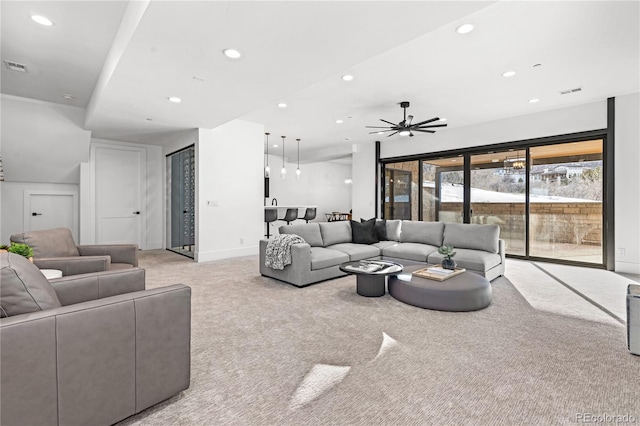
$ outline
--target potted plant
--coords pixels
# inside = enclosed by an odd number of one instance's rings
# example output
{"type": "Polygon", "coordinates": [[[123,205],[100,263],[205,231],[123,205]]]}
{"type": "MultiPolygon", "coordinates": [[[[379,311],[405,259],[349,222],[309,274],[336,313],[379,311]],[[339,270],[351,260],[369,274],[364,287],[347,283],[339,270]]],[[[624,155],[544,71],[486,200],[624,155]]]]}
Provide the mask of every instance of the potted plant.
{"type": "Polygon", "coordinates": [[[7,250],[8,252],[20,255],[32,261],[33,261],[33,257],[34,253],[33,249],[29,246],[25,244],[15,243],[11,243],[7,250]]]}
{"type": "Polygon", "coordinates": [[[9,247],[8,245],[4,244],[0,244],[0,253],[5,252],[7,252],[9,247]]]}
{"type": "Polygon", "coordinates": [[[455,270],[456,266],[456,262],[452,259],[456,254],[452,245],[442,245],[437,251],[444,256],[441,265],[443,269],[455,270]]]}

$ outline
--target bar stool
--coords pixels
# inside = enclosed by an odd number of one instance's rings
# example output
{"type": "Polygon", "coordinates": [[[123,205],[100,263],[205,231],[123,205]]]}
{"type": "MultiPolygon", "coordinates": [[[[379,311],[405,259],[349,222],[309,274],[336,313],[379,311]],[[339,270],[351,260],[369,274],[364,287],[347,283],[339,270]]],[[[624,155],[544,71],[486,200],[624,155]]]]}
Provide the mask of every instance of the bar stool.
{"type": "Polygon", "coordinates": [[[306,208],[304,217],[300,219],[307,221],[305,222],[307,223],[311,220],[315,219],[316,217],[316,208],[306,208]]]}
{"type": "Polygon", "coordinates": [[[279,219],[285,221],[286,221],[289,226],[290,222],[295,221],[298,217],[298,209],[296,208],[287,208],[284,218],[279,219]]]}
{"type": "Polygon", "coordinates": [[[277,214],[277,209],[265,209],[265,221],[267,228],[267,232],[265,236],[268,238],[270,237],[270,223],[275,221],[278,219],[277,214]]]}

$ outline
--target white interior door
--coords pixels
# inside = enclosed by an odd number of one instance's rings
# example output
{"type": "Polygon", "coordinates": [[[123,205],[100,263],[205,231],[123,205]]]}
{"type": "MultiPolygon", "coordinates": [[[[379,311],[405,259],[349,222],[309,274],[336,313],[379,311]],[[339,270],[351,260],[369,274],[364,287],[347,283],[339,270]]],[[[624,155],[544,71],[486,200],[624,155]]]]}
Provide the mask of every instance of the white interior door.
{"type": "Polygon", "coordinates": [[[31,231],[64,227],[69,228],[72,232],[75,241],[78,241],[78,198],[77,193],[71,191],[67,192],[63,191],[24,191],[24,227],[26,231],[31,231]]]}
{"type": "Polygon", "coordinates": [[[94,151],[95,172],[96,244],[107,244],[134,243],[143,249],[144,213],[142,209],[144,188],[146,183],[145,174],[146,154],[144,150],[139,148],[95,146],[94,151]]]}

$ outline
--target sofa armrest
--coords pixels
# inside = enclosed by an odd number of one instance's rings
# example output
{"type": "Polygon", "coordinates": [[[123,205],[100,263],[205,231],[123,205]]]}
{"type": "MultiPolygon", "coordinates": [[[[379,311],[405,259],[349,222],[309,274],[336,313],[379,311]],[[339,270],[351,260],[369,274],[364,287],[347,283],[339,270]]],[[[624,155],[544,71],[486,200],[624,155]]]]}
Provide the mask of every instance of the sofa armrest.
{"type": "Polygon", "coordinates": [[[640,285],[634,284],[629,284],[628,287],[627,291],[628,297],[636,298],[640,298],[640,285]]]}
{"type": "Polygon", "coordinates": [[[79,245],[77,248],[81,256],[92,256],[107,255],[111,257],[111,263],[121,263],[130,264],[137,268],[138,264],[138,246],[135,244],[112,244],[110,245],[79,245]]]}
{"type": "Polygon", "coordinates": [[[2,392],[0,396],[2,408],[0,420],[1,424],[77,424],[110,425],[141,411],[188,388],[190,380],[190,288],[181,284],[152,290],[130,293],[64,307],[0,319],[1,371],[2,392]]]}
{"type": "Polygon", "coordinates": [[[305,281],[308,276],[311,269],[311,248],[309,244],[303,243],[293,244],[291,247],[291,256],[292,264],[285,266],[284,270],[278,270],[265,266],[266,247],[269,240],[260,240],[260,274],[282,280],[297,285],[305,281]]]}
{"type": "Polygon", "coordinates": [[[504,266],[506,259],[506,244],[505,240],[501,239],[498,240],[499,244],[499,249],[498,254],[500,254],[501,258],[501,262],[504,266]]]}
{"type": "Polygon", "coordinates": [[[63,276],[106,271],[109,269],[111,262],[110,256],[104,255],[102,256],[63,257],[41,258],[34,258],[33,263],[40,269],[54,269],[61,270],[63,276]]]}
{"type": "Polygon", "coordinates": [[[63,306],[80,303],[91,300],[95,300],[122,294],[145,290],[145,269],[134,268],[132,269],[118,270],[68,276],[50,280],[50,283],[56,292],[58,298],[63,306]]]}

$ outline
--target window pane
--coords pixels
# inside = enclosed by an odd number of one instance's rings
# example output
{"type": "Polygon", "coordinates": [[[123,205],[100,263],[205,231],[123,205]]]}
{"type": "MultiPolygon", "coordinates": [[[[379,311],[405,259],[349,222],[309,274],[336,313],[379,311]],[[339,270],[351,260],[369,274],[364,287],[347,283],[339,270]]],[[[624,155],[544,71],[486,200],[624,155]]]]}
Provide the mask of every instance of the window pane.
{"type": "Polygon", "coordinates": [[[463,219],[463,204],[464,178],[463,163],[464,161],[462,156],[450,157],[423,161],[423,180],[422,184],[423,196],[423,202],[422,209],[424,221],[434,221],[462,223],[463,219]]]}
{"type": "Polygon", "coordinates": [[[506,254],[526,255],[525,234],[525,196],[526,188],[525,159],[526,151],[507,150],[502,152],[493,152],[471,156],[471,223],[480,224],[497,224],[500,228],[500,238],[506,240],[506,254]]]}
{"type": "Polygon", "coordinates": [[[602,153],[603,145],[602,140],[589,141],[536,147],[531,148],[530,189],[530,255],[533,256],[603,264],[602,251],[603,229],[602,222],[603,168],[602,153]]]}
{"type": "Polygon", "coordinates": [[[385,195],[384,210],[386,219],[418,220],[418,161],[407,161],[409,162],[393,163],[385,165],[385,195]]]}

